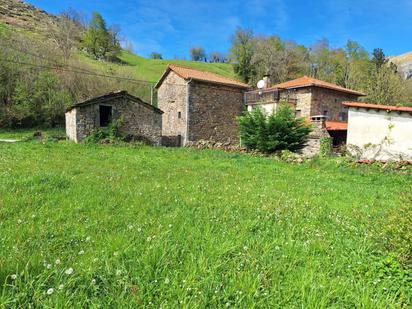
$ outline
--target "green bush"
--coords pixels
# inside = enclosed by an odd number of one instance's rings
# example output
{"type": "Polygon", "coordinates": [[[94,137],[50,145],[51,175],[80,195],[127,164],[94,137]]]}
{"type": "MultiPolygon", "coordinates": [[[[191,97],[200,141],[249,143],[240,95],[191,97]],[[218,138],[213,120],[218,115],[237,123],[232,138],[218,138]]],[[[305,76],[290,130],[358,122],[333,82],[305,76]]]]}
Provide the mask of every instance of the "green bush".
{"type": "Polygon", "coordinates": [[[91,134],[84,139],[84,143],[89,143],[89,144],[106,142],[107,143],[113,143],[118,142],[123,140],[123,137],[121,133],[120,134],[120,129],[124,122],[123,118],[121,118],[109,124],[110,125],[106,128],[96,128],[92,130],[91,134]]]}
{"type": "Polygon", "coordinates": [[[304,118],[295,118],[293,109],[286,104],[280,106],[276,113],[267,116],[261,109],[254,109],[251,113],[247,112],[238,118],[241,140],[243,145],[250,150],[257,150],[264,153],[273,153],[285,150],[295,152],[303,148],[306,142],[311,129],[305,122],[304,118]]]}

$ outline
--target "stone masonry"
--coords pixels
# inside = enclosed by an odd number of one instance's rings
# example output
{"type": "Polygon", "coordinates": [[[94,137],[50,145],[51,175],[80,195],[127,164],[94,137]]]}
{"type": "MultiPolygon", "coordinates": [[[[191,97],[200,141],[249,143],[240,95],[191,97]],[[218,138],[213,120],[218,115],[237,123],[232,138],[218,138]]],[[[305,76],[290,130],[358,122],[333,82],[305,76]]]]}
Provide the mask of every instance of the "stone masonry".
{"type": "Polygon", "coordinates": [[[137,98],[130,95],[124,91],[112,93],[77,104],[68,109],[66,113],[66,132],[68,139],[79,142],[89,135],[93,129],[101,127],[101,106],[111,108],[111,113],[110,122],[121,120],[123,124],[120,128],[120,133],[132,137],[137,140],[142,140],[150,143],[154,145],[161,145],[162,115],[162,111],[155,107],[137,98]]]}
{"type": "Polygon", "coordinates": [[[158,90],[158,107],[164,112],[163,117],[162,141],[164,146],[185,146],[203,140],[239,145],[239,132],[236,119],[243,111],[245,107],[243,98],[245,89],[249,86],[239,82],[214,75],[214,74],[181,67],[169,66],[167,70],[156,86],[158,90]]]}

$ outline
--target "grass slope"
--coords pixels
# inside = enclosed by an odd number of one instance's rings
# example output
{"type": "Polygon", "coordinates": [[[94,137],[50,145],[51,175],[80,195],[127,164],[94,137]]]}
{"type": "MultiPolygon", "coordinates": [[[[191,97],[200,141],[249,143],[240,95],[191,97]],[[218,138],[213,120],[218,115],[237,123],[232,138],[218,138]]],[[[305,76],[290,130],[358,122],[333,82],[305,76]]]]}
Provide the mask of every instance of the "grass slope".
{"type": "Polygon", "coordinates": [[[402,192],[411,186],[409,175],[383,173],[372,168],[352,168],[335,159],[298,165],[290,165],[270,159],[212,151],[139,147],[90,146],[67,143],[45,143],[26,142],[0,146],[0,307],[93,307],[204,308],[208,307],[261,308],[355,308],[388,308],[411,304],[412,288],[397,271],[387,270],[385,265],[391,265],[389,253],[375,239],[387,214],[404,203],[402,192]]]}
{"type": "MultiPolygon", "coordinates": [[[[72,57],[72,62],[74,61],[76,67],[82,67],[84,63],[88,68],[92,67],[96,73],[103,73],[113,75],[128,76],[128,77],[153,83],[157,82],[165,70],[168,64],[175,64],[214,73],[226,77],[235,79],[239,79],[234,72],[232,64],[222,63],[210,63],[181,60],[160,60],[148,59],[124,50],[120,54],[119,58],[123,64],[94,60],[81,52],[76,52],[72,57]]],[[[32,40],[44,40],[44,36],[38,33],[5,24],[0,22],[0,35],[16,31],[32,40]]]]}

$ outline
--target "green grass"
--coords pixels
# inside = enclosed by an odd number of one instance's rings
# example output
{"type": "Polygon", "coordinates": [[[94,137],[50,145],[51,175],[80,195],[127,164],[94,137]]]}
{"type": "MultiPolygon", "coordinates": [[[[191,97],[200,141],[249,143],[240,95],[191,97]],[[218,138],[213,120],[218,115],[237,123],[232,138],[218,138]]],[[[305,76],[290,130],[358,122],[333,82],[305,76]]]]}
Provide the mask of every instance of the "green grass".
{"type": "Polygon", "coordinates": [[[82,54],[78,54],[76,57],[82,62],[84,62],[94,67],[98,70],[102,70],[109,71],[113,73],[119,73],[130,76],[136,79],[156,83],[164,72],[168,64],[175,64],[192,68],[211,72],[223,76],[231,78],[238,79],[235,75],[232,64],[222,63],[210,63],[181,60],[160,60],[148,59],[123,50],[119,58],[124,63],[122,64],[103,62],[94,60],[82,54]]]}
{"type": "Polygon", "coordinates": [[[221,152],[142,147],[77,145],[65,142],[47,143],[26,142],[0,145],[0,307],[92,307],[205,308],[209,307],[260,308],[388,308],[411,305],[412,291],[407,274],[397,264],[388,270],[387,266],[392,256],[377,239],[387,214],[405,203],[405,194],[411,187],[410,174],[383,172],[375,167],[351,167],[340,158],[295,165],[269,159],[221,152]],[[72,267],[73,274],[65,274],[72,267]]]}
{"type": "Polygon", "coordinates": [[[16,129],[12,130],[8,129],[0,129],[0,139],[21,139],[26,138],[33,137],[34,132],[38,131],[42,132],[43,137],[58,136],[64,136],[65,132],[64,128],[59,128],[47,129],[39,128],[38,130],[34,129],[16,129]]]}

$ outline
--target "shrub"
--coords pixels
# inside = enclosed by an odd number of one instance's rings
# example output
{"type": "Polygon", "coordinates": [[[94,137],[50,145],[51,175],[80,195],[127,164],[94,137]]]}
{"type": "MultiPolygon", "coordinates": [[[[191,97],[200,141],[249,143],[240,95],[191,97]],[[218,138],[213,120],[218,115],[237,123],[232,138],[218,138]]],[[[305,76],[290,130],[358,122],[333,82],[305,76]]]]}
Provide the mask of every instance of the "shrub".
{"type": "Polygon", "coordinates": [[[257,150],[264,153],[273,153],[285,150],[295,152],[303,148],[306,142],[311,129],[305,122],[303,118],[295,118],[294,113],[292,108],[285,104],[280,106],[276,113],[267,116],[261,109],[256,109],[249,113],[248,112],[238,118],[241,140],[243,145],[250,150],[257,150]]]}
{"type": "Polygon", "coordinates": [[[123,138],[120,132],[120,129],[124,122],[123,118],[121,118],[116,121],[109,124],[110,125],[106,128],[97,128],[93,129],[89,136],[88,136],[84,139],[84,143],[113,143],[118,142],[123,140],[123,138]]]}

